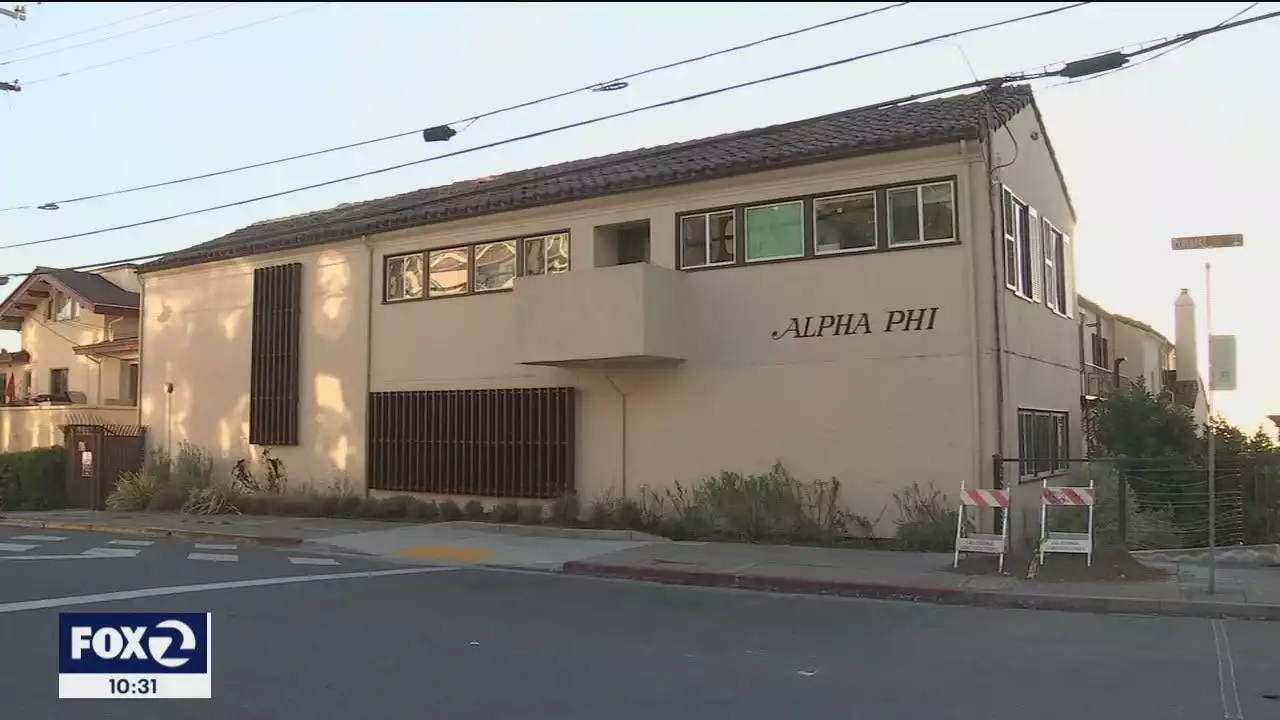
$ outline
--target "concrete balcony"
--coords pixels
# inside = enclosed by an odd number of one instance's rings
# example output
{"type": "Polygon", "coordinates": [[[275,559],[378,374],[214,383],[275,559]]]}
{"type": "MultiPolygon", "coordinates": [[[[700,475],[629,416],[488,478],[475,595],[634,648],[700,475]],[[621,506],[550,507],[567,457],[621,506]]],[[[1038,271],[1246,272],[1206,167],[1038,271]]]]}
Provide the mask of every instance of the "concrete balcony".
{"type": "Polygon", "coordinates": [[[563,273],[517,278],[515,285],[518,325],[517,358],[522,364],[556,366],[648,367],[678,364],[687,358],[682,319],[684,312],[684,273],[642,262],[608,267],[582,269],[563,273]]]}

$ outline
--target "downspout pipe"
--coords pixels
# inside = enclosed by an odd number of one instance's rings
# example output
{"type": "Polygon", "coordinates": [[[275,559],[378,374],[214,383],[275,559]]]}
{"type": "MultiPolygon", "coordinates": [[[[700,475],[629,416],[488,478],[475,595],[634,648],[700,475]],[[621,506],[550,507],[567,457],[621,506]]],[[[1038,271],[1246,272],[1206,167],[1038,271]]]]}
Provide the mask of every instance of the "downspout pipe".
{"type": "Polygon", "coordinates": [[[988,213],[991,236],[992,260],[992,308],[994,323],[994,349],[996,360],[995,388],[997,411],[996,425],[997,439],[997,452],[1003,456],[1005,445],[1006,400],[1005,395],[1005,368],[1006,360],[1003,341],[1001,304],[1003,284],[1000,277],[1004,264],[1001,260],[1003,253],[1000,227],[1002,219],[998,212],[1000,184],[989,170],[995,167],[994,128],[995,118],[989,107],[989,121],[984,143],[986,147],[988,178],[988,213]]]}
{"type": "Polygon", "coordinates": [[[628,465],[628,439],[627,420],[628,416],[627,401],[627,396],[607,373],[605,379],[619,397],[621,401],[621,456],[620,460],[621,468],[621,498],[628,497],[627,491],[628,487],[627,469],[628,465]]]}
{"type": "Polygon", "coordinates": [[[374,246],[369,240],[367,235],[360,235],[367,252],[368,276],[368,285],[366,295],[366,322],[364,343],[365,349],[365,372],[363,393],[365,449],[363,473],[364,495],[368,495],[370,486],[369,469],[371,453],[369,427],[370,398],[372,389],[373,325],[374,299],[375,288],[379,288],[374,246]]]}

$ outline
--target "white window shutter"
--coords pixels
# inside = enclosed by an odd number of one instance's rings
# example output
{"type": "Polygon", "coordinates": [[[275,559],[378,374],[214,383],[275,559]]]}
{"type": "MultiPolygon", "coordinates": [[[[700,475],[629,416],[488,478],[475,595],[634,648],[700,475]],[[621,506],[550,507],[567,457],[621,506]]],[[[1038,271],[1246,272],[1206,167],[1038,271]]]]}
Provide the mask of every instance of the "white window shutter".
{"type": "Polygon", "coordinates": [[[1074,261],[1073,246],[1069,236],[1063,234],[1060,239],[1063,249],[1063,260],[1064,268],[1059,271],[1064,272],[1065,280],[1066,296],[1063,300],[1063,306],[1068,317],[1075,318],[1076,294],[1074,279],[1074,261]]]}
{"type": "Polygon", "coordinates": [[[1043,247],[1041,239],[1041,225],[1037,211],[1033,208],[1029,208],[1028,212],[1029,220],[1029,229],[1028,236],[1031,247],[1030,251],[1032,271],[1032,301],[1041,302],[1043,295],[1044,273],[1044,262],[1043,247]]]}

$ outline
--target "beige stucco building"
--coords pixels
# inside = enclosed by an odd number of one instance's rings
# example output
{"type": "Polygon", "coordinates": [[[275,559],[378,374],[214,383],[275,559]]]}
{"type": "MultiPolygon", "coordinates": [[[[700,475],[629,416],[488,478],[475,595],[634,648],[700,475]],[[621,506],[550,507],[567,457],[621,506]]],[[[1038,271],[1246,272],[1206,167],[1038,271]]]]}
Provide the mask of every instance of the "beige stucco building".
{"type": "Polygon", "coordinates": [[[19,331],[21,339],[20,350],[0,349],[0,453],[62,444],[62,426],[69,423],[120,425],[136,425],[139,369],[138,318],[140,289],[132,266],[117,266],[86,272],[39,267],[17,284],[0,306],[0,329],[19,331]]]}
{"type": "Polygon", "coordinates": [[[892,534],[892,492],[914,482],[991,487],[994,454],[1041,458],[1020,468],[1030,475],[1055,471],[1079,442],[1080,374],[1072,250],[1075,215],[1030,89],[1014,88],[832,115],[782,125],[474,180],[254,225],[143,266],[141,416],[155,442],[191,441],[227,458],[253,457],[253,446],[270,446],[295,483],[347,479],[372,489],[467,498],[627,495],[727,469],[761,472],[779,458],[799,477],[842,479],[851,509],[872,517],[889,508],[877,533],[892,534]]]}

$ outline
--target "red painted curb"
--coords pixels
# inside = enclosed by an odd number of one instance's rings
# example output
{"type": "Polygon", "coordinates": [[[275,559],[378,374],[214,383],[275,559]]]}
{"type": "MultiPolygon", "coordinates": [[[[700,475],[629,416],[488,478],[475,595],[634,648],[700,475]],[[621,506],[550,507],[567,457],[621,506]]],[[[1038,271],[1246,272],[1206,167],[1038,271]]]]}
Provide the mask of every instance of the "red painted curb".
{"type": "Polygon", "coordinates": [[[815,595],[820,595],[972,606],[1096,613],[1280,621],[1280,605],[1213,601],[1175,601],[1144,598],[1099,597],[973,590],[932,586],[919,586],[863,581],[832,581],[744,574],[675,568],[613,565],[588,561],[570,561],[563,566],[562,573],[583,576],[655,582],[659,583],[815,595]]]}

